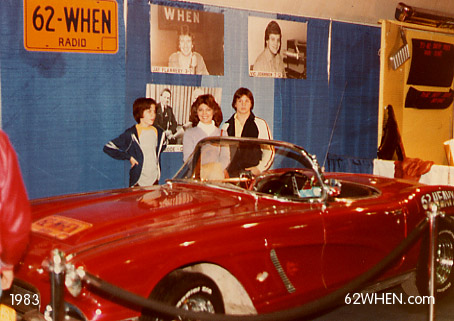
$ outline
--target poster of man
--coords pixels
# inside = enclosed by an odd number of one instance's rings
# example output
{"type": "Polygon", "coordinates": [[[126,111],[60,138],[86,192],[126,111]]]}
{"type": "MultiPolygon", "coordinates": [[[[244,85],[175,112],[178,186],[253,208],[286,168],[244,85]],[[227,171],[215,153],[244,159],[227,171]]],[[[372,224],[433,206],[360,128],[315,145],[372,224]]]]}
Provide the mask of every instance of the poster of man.
{"type": "Polygon", "coordinates": [[[221,104],[222,88],[199,87],[189,86],[182,86],[159,84],[150,84],[146,85],[146,98],[152,98],[157,102],[156,111],[156,117],[154,125],[161,127],[165,132],[168,145],[165,152],[182,152],[182,143],[184,131],[192,126],[189,118],[192,104],[198,96],[205,94],[211,94],[219,105],[221,104]]]}
{"type": "Polygon", "coordinates": [[[307,33],[307,23],[258,17],[249,16],[248,21],[248,51],[249,73],[251,77],[292,78],[306,79],[306,55],[307,33]]]}
{"type": "Polygon", "coordinates": [[[205,75],[224,75],[224,18],[223,14],[191,9],[151,4],[150,7],[150,50],[151,72],[205,75]]]}

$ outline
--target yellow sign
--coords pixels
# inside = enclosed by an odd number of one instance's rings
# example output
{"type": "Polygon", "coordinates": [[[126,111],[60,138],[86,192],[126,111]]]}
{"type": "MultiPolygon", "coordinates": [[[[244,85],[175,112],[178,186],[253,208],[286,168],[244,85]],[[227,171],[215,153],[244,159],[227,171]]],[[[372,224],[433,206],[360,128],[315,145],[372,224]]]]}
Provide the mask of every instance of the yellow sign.
{"type": "Polygon", "coordinates": [[[118,51],[118,12],[116,0],[24,0],[24,45],[27,50],[34,51],[82,52],[85,53],[108,53],[113,54],[118,51]]]}

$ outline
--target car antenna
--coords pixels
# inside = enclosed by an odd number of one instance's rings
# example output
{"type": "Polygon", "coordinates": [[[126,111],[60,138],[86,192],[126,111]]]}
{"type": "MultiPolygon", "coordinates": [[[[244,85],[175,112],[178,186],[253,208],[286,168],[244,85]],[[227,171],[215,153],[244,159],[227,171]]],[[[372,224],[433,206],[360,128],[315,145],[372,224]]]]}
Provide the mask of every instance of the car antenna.
{"type": "Polygon", "coordinates": [[[327,149],[326,153],[322,167],[323,169],[325,168],[325,164],[327,159],[330,148],[332,142],[333,136],[336,126],[339,115],[343,100],[345,92],[347,85],[348,82],[346,80],[345,85],[342,94],[341,99],[338,106],[336,115],[331,133],[327,149]]]}

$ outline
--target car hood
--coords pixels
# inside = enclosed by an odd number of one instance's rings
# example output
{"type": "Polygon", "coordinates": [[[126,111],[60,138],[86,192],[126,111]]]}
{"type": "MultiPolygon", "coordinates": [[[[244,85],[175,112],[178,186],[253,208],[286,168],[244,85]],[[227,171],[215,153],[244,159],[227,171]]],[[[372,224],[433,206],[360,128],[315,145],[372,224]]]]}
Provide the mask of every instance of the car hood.
{"type": "Polygon", "coordinates": [[[233,207],[237,207],[242,199],[240,195],[200,184],[167,184],[146,188],[136,188],[88,193],[78,195],[55,197],[32,201],[33,222],[32,227],[32,236],[46,239],[54,245],[65,248],[72,247],[82,248],[86,246],[92,246],[98,243],[109,243],[122,238],[152,230],[156,233],[170,233],[184,229],[188,227],[195,228],[199,225],[204,225],[227,220],[233,207]]]}

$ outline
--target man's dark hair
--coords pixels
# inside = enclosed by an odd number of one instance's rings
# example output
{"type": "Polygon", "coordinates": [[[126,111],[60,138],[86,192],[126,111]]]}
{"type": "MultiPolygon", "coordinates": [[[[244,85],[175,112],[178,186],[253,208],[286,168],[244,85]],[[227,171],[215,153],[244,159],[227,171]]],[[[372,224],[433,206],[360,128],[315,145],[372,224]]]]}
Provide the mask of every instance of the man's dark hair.
{"type": "MultiPolygon", "coordinates": [[[[282,38],[282,35],[281,30],[279,25],[276,21],[272,20],[274,21],[269,22],[266,28],[265,33],[264,42],[264,46],[266,49],[266,41],[269,40],[270,33],[271,34],[276,34],[280,36],[282,38]]],[[[280,46],[278,52],[280,52],[281,44],[282,39],[281,38],[280,41],[280,46]]]]}
{"type": "Polygon", "coordinates": [[[244,95],[248,97],[250,99],[251,103],[251,112],[254,106],[254,98],[252,93],[248,88],[242,87],[238,89],[237,90],[234,94],[232,102],[232,106],[236,111],[236,106],[235,106],[238,99],[239,99],[244,95]]]}
{"type": "Polygon", "coordinates": [[[133,104],[133,116],[137,123],[140,123],[140,119],[143,118],[143,114],[145,110],[156,107],[156,102],[154,99],[150,98],[141,97],[136,99],[133,104]]]}

